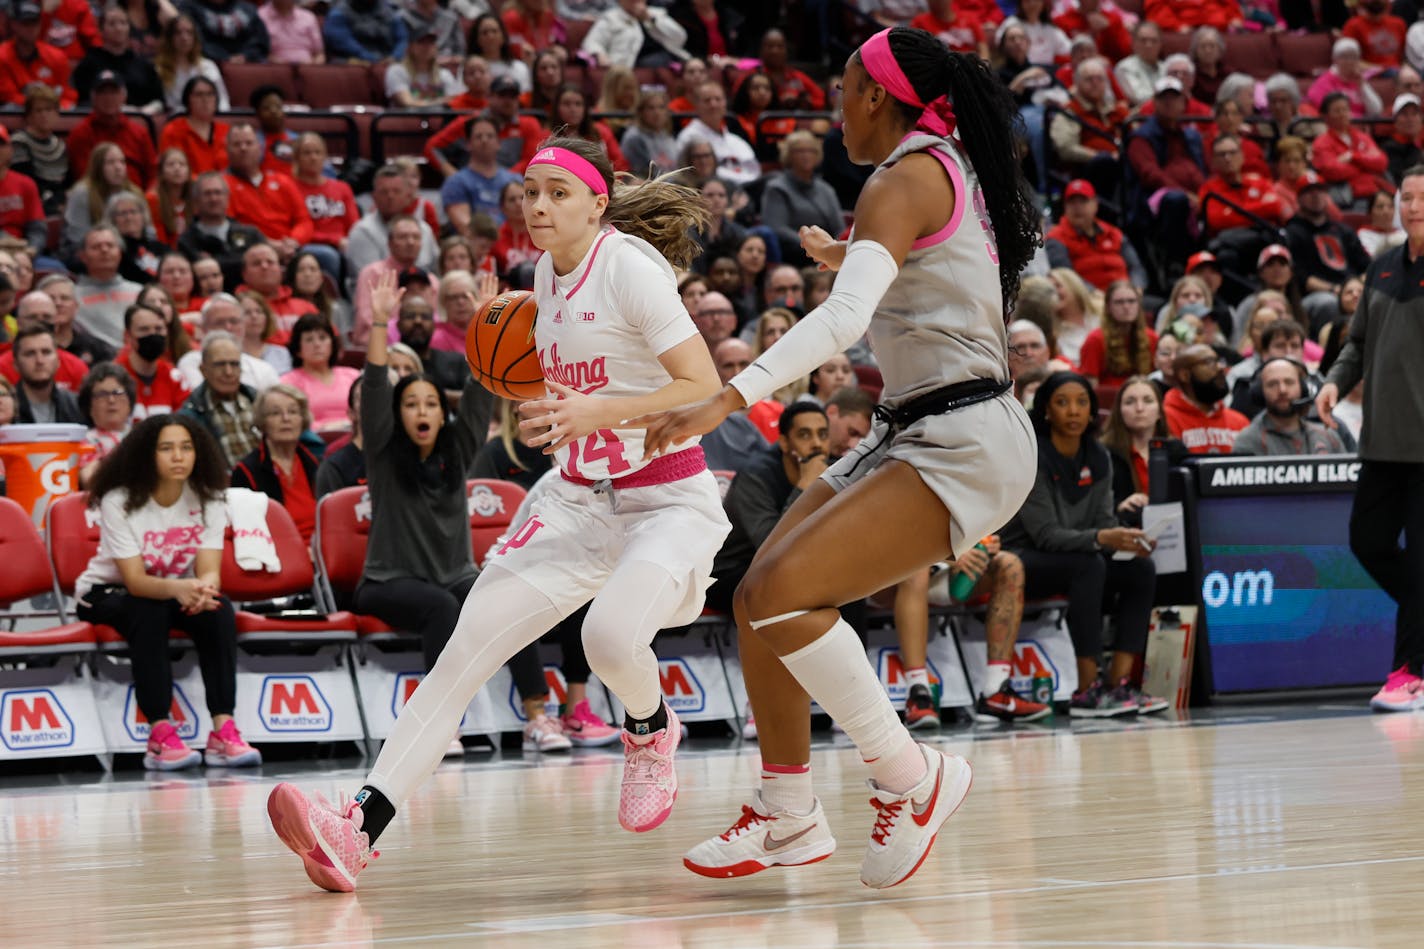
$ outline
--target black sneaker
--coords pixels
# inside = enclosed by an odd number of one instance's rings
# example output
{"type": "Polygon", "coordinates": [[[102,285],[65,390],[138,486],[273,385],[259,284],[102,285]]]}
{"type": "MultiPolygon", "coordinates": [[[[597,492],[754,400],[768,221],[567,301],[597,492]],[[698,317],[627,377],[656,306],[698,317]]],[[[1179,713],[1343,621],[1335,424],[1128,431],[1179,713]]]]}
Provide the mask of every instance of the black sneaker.
{"type": "Polygon", "coordinates": [[[998,691],[988,696],[980,695],[977,701],[974,714],[976,721],[987,723],[998,722],[1033,722],[1047,717],[1053,713],[1051,705],[1036,702],[1019,695],[1006,680],[998,691]]]}
{"type": "Polygon", "coordinates": [[[935,692],[928,686],[921,684],[911,685],[906,701],[905,710],[906,727],[910,730],[938,729],[941,724],[935,692]]]}
{"type": "Polygon", "coordinates": [[[1138,702],[1128,691],[1125,685],[1121,685],[1109,691],[1100,678],[1083,688],[1075,692],[1070,699],[1070,717],[1102,718],[1135,715],[1139,712],[1138,702]]]}

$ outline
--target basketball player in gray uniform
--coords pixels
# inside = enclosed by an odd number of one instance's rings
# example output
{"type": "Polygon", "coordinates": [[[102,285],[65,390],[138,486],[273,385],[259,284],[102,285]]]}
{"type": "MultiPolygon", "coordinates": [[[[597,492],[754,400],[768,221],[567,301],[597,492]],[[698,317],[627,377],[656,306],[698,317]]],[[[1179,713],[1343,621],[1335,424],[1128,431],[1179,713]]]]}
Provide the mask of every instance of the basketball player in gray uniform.
{"type": "Polygon", "coordinates": [[[869,38],[846,64],[843,101],[845,144],[853,161],[878,166],[859,197],[851,241],[840,244],[818,228],[802,229],[803,246],[821,265],[839,271],[831,297],[714,397],[691,406],[643,418],[648,452],[711,429],[729,413],[806,374],[869,330],[886,386],[870,434],[793,505],[761,548],[734,600],[743,669],[758,729],[763,765],[761,785],[732,827],[688,851],[684,865],[705,877],[732,877],[827,859],[836,847],[810,778],[809,694],[843,727],[870,768],[874,820],[861,869],[862,883],[877,888],[895,886],[919,869],[940,827],[967,796],[972,772],[966,760],[914,742],[889,701],[854,630],[841,617],[837,607],[896,583],[920,568],[964,551],[1015,515],[1034,481],[1036,446],[1028,418],[1011,394],[1003,310],[1039,238],[1039,218],[1018,168],[1011,97],[976,57],[949,52],[927,32],[898,27],[869,38]]]}

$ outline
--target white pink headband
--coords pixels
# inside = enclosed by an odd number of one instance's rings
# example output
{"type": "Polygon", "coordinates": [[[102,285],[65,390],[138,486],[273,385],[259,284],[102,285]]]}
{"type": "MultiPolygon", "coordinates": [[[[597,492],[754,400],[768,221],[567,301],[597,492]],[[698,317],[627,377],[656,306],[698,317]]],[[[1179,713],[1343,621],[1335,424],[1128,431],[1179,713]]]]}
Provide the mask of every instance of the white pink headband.
{"type": "Polygon", "coordinates": [[[576,177],[590,188],[595,195],[608,195],[608,188],[604,177],[591,162],[570,150],[558,147],[549,147],[538,152],[528,163],[530,167],[540,164],[552,165],[568,172],[576,177]]]}

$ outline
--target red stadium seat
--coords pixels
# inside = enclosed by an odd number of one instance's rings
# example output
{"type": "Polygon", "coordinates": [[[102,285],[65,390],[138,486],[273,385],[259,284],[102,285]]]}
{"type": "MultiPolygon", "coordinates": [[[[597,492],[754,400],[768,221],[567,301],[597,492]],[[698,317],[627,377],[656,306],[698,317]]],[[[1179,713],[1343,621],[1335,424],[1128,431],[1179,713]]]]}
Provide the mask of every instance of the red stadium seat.
{"type": "MultiPolygon", "coordinates": [[[[281,504],[268,503],[266,522],[281,564],[277,573],[243,570],[236,562],[231,525],[225,533],[221,578],[224,593],[236,603],[269,600],[312,592],[315,577],[308,549],[290,515],[281,504]]],[[[237,633],[239,641],[326,643],[354,641],[357,627],[354,615],[348,612],[318,613],[270,616],[239,610],[237,614],[237,633]]]]}
{"type": "Polygon", "coordinates": [[[496,479],[472,479],[467,482],[467,508],[469,513],[473,556],[476,565],[483,566],[487,554],[495,540],[505,532],[526,496],[524,489],[513,482],[496,479]]]}
{"type": "Polygon", "coordinates": [[[296,67],[303,102],[314,109],[327,109],[342,105],[375,105],[371,91],[370,68],[364,64],[334,63],[330,64],[304,64],[296,67]]]}
{"type": "MultiPolygon", "coordinates": [[[[339,490],[323,497],[318,503],[314,544],[319,574],[319,588],[324,592],[325,610],[334,611],[337,603],[349,603],[363,575],[371,516],[369,490],[365,487],[352,487],[339,490]]],[[[367,642],[409,642],[416,639],[415,634],[394,629],[372,615],[355,614],[357,632],[361,640],[367,642]]]]}
{"type": "Polygon", "coordinates": [[[883,392],[884,383],[882,375],[879,369],[873,366],[855,366],[854,369],[859,387],[878,402],[883,392]]]}
{"type": "Polygon", "coordinates": [[[228,92],[232,108],[239,109],[248,108],[251,93],[263,85],[274,85],[282,89],[285,100],[289,103],[300,102],[295,67],[289,64],[269,63],[265,62],[237,63],[228,62],[221,65],[222,76],[228,92]]]}
{"type": "Polygon", "coordinates": [[[1315,77],[1327,70],[1330,64],[1330,55],[1333,41],[1330,33],[1316,33],[1298,34],[1280,33],[1275,35],[1280,66],[1283,71],[1298,77],[1315,77]]]}
{"type": "MultiPolygon", "coordinates": [[[[76,582],[99,547],[99,511],[88,508],[88,493],[76,493],[56,499],[48,510],[47,531],[49,557],[60,592],[65,596],[73,596],[76,582]]],[[[96,623],[93,628],[96,641],[103,651],[123,651],[126,643],[114,628],[96,623]]],[[[170,637],[173,645],[191,647],[187,634],[179,630],[171,630],[170,637]]],[[[61,617],[66,618],[65,609],[61,606],[61,617]]]]}
{"type": "MultiPolygon", "coordinates": [[[[7,565],[0,573],[0,603],[6,604],[53,592],[54,578],[41,536],[23,507],[9,498],[0,498],[0,561],[7,565]]],[[[44,654],[93,652],[95,648],[94,628],[88,622],[77,622],[28,631],[0,630],[0,657],[5,659],[44,654]]],[[[14,617],[40,615],[35,613],[9,613],[14,617]]]]}
{"type": "Polygon", "coordinates": [[[1264,33],[1231,33],[1225,40],[1225,50],[1221,68],[1228,73],[1241,72],[1262,80],[1280,70],[1280,60],[1274,34],[1264,33]]]}
{"type": "Polygon", "coordinates": [[[1177,53],[1189,54],[1190,42],[1190,34],[1171,31],[1163,31],[1161,40],[1160,55],[1162,59],[1177,53]]]}

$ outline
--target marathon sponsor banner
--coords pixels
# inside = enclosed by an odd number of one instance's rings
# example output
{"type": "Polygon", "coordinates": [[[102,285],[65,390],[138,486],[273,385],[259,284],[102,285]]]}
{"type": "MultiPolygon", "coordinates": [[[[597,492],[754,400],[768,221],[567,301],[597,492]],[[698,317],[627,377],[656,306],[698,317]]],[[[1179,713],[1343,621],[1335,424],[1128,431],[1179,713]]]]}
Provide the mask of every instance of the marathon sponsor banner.
{"type": "Polygon", "coordinates": [[[93,688],[80,656],[62,657],[53,667],[0,671],[0,760],[106,754],[108,749],[93,688]]]}
{"type": "MultiPolygon", "coordinates": [[[[952,641],[946,636],[931,635],[927,648],[927,670],[932,684],[940,688],[940,707],[966,707],[974,703],[952,641]]],[[[903,708],[908,692],[908,684],[904,676],[904,668],[899,649],[897,633],[893,627],[881,627],[869,631],[866,639],[867,655],[890,699],[897,709],[903,708]]]]}
{"type": "MultiPolygon", "coordinates": [[[[108,748],[111,753],[142,753],[146,748],[150,724],[138,707],[134,692],[129,661],[101,652],[97,655],[94,691],[108,748]]],[[[212,726],[206,707],[205,694],[195,652],[186,651],[172,663],[173,691],[169,717],[183,742],[191,747],[201,748],[212,726]]],[[[239,729],[246,724],[239,719],[239,729]]]]}
{"type": "MultiPolygon", "coordinates": [[[[700,637],[690,636],[684,638],[659,640],[659,677],[664,700],[683,722],[721,721],[734,722],[739,718],[736,709],[745,705],[746,698],[739,665],[734,654],[728,656],[726,664],[713,649],[703,649],[700,637]]],[[[617,697],[610,694],[612,710],[611,722],[620,723],[625,711],[617,697]]]]}
{"type": "Polygon", "coordinates": [[[1198,490],[1202,496],[1224,496],[1337,492],[1353,492],[1358,481],[1361,462],[1353,456],[1299,456],[1290,456],[1197,458],[1196,463],[1198,490]]]}
{"type": "Polygon", "coordinates": [[[343,646],[324,646],[311,656],[286,655],[262,656],[239,653],[235,718],[245,738],[255,744],[267,742],[340,741],[364,739],[355,688],[347,668],[343,646]]]}
{"type": "MultiPolygon", "coordinates": [[[[386,652],[375,649],[366,649],[363,661],[358,660],[354,666],[360,701],[370,738],[382,741],[388,737],[401,710],[425,678],[423,654],[419,652],[386,652]]],[[[496,724],[499,718],[492,692],[493,680],[470,703],[459,727],[460,735],[492,734],[501,730],[496,724]]],[[[502,668],[496,677],[509,674],[502,668]]],[[[507,730],[518,730],[512,726],[507,730]]]]}
{"type": "MultiPolygon", "coordinates": [[[[1023,697],[1032,696],[1032,679],[1047,676],[1053,680],[1054,701],[1068,701],[1078,686],[1076,659],[1071,639],[1065,626],[1058,623],[1058,614],[1055,610],[1033,618],[1025,617],[1021,625],[1012,660],[1010,684],[1023,697]]],[[[987,673],[987,648],[983,620],[977,616],[967,616],[959,624],[962,634],[961,643],[975,695],[979,695],[987,673]]]]}

